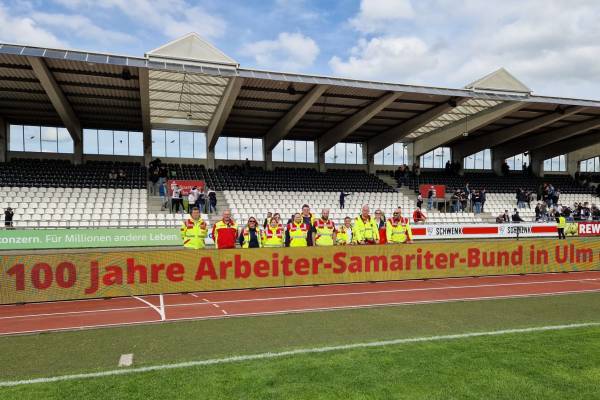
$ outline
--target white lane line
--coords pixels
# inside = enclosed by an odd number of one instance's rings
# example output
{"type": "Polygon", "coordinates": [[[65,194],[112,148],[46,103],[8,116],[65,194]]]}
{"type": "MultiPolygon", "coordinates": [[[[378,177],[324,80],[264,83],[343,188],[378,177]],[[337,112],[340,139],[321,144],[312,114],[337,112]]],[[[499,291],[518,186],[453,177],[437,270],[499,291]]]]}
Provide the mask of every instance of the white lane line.
{"type": "Polygon", "coordinates": [[[343,345],[307,348],[278,352],[270,352],[221,358],[193,361],[171,364],[164,364],[152,366],[135,368],[111,370],[99,372],[57,376],[52,377],[0,382],[0,387],[6,387],[86,379],[145,372],[187,368],[259,360],[272,359],[310,354],[326,353],[363,348],[373,348],[396,345],[440,341],[448,341],[480,337],[497,336],[512,334],[518,334],[595,327],[600,326],[600,322],[589,322],[575,324],[555,325],[477,332],[471,332],[455,334],[407,338],[382,341],[356,343],[343,345]]]}
{"type": "Polygon", "coordinates": [[[165,320],[165,309],[164,305],[163,296],[159,294],[159,298],[160,304],[158,307],[141,297],[135,296],[131,296],[134,298],[146,304],[154,310],[160,315],[161,319],[161,320],[165,320]]]}
{"type": "Polygon", "coordinates": [[[228,315],[228,312],[227,311],[222,309],[223,310],[221,310],[224,315],[228,315]]]}
{"type": "Polygon", "coordinates": [[[191,296],[196,298],[200,297],[199,296],[193,293],[191,293],[191,296]]]}
{"type": "MultiPolygon", "coordinates": [[[[446,280],[463,280],[488,279],[519,278],[534,278],[546,276],[558,276],[583,274],[596,275],[600,275],[600,270],[595,269],[589,270],[564,272],[562,271],[554,272],[532,273],[528,273],[524,275],[519,273],[494,275],[470,276],[459,276],[439,278],[429,278],[427,280],[433,283],[441,283],[446,280]]],[[[402,280],[380,281],[365,283],[367,282],[332,283],[323,284],[322,286],[330,287],[345,286],[369,286],[375,284],[408,284],[424,280],[422,279],[410,279],[408,280],[402,280]]],[[[300,285],[296,286],[266,287],[255,288],[254,291],[277,291],[291,289],[310,289],[312,285],[300,285]]],[[[251,289],[248,288],[244,289],[236,289],[218,290],[216,293],[240,292],[251,289]]],[[[179,294],[167,294],[167,296],[178,296],[179,294]]],[[[206,291],[195,292],[201,294],[206,294],[206,291]]]]}
{"type": "Polygon", "coordinates": [[[120,367],[130,367],[133,363],[133,354],[129,353],[131,354],[122,354],[120,357],[118,365],[120,367]]]}
{"type": "Polygon", "coordinates": [[[220,308],[219,304],[213,303],[212,305],[216,308],[220,308]]]}
{"type": "MultiPolygon", "coordinates": [[[[483,297],[459,298],[440,300],[430,300],[407,302],[401,302],[370,304],[316,308],[294,309],[263,312],[254,312],[231,314],[230,312],[227,317],[258,317],[263,316],[295,314],[313,312],[331,312],[349,309],[359,309],[383,307],[404,306],[409,306],[429,304],[460,302],[487,301],[509,299],[547,297],[586,293],[599,293],[600,289],[590,289],[590,290],[555,292],[521,295],[514,295],[483,297]]],[[[0,336],[23,335],[51,332],[71,331],[137,325],[144,325],[168,322],[169,323],[174,323],[178,321],[196,321],[218,319],[224,318],[223,316],[207,316],[171,318],[164,320],[152,320],[132,322],[104,324],[76,326],[50,329],[43,329],[23,331],[16,331],[0,333],[0,336]]]]}
{"type": "MultiPolygon", "coordinates": [[[[284,300],[289,300],[310,298],[369,295],[393,293],[435,291],[502,287],[565,283],[591,283],[595,281],[600,281],[600,278],[588,278],[584,279],[544,281],[521,282],[494,284],[464,285],[421,288],[382,290],[340,293],[331,293],[307,295],[266,297],[264,298],[244,299],[226,300],[212,302],[205,298],[202,299],[205,303],[190,303],[168,304],[164,305],[164,309],[171,307],[179,307],[196,306],[206,304],[218,305],[227,304],[284,300]]],[[[124,307],[122,308],[117,308],[94,310],[66,312],[35,314],[31,314],[0,317],[0,320],[7,319],[15,319],[58,316],[102,312],[115,312],[145,309],[148,307],[124,307]]],[[[163,313],[160,312],[158,308],[141,297],[133,296],[135,298],[149,305],[163,317],[163,313]]],[[[573,291],[571,293],[581,292],[585,292],[585,290],[573,291]]],[[[516,297],[514,294],[508,297],[516,297]]]]}

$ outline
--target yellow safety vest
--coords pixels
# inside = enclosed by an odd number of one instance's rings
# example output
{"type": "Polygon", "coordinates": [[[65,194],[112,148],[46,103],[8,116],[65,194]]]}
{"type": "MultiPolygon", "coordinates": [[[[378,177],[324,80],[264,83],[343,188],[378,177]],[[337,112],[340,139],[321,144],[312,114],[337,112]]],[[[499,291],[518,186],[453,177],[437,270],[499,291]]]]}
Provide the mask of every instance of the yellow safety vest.
{"type": "Polygon", "coordinates": [[[303,223],[298,224],[294,223],[290,223],[287,228],[290,238],[290,247],[308,247],[307,238],[309,229],[309,226],[303,223]]]}
{"type": "Polygon", "coordinates": [[[351,228],[347,228],[344,224],[339,230],[336,235],[336,241],[338,245],[346,245],[350,243],[349,240],[348,231],[351,231],[351,228]]]}
{"type": "Polygon", "coordinates": [[[394,221],[391,217],[386,223],[386,237],[388,243],[404,243],[408,240],[412,240],[412,233],[410,225],[409,218],[401,217],[399,221],[394,221]]]}
{"type": "MultiPolygon", "coordinates": [[[[243,241],[242,248],[249,248],[250,239],[250,235],[249,228],[244,228],[242,232],[243,237],[243,241]]],[[[262,241],[262,234],[261,230],[257,226],[256,231],[257,239],[259,247],[259,248],[263,248],[262,241]]]]}
{"type": "Polygon", "coordinates": [[[562,228],[562,229],[566,228],[566,218],[564,216],[560,216],[558,219],[557,228],[562,228]]]}
{"type": "Polygon", "coordinates": [[[333,236],[336,231],[334,222],[330,220],[324,220],[321,218],[314,223],[315,231],[316,229],[315,242],[315,246],[333,246],[334,244],[333,236]]]}
{"type": "Polygon", "coordinates": [[[201,249],[205,247],[205,239],[208,233],[208,228],[207,224],[204,220],[200,219],[196,221],[190,218],[183,222],[182,226],[180,230],[183,241],[183,247],[191,249],[201,249]]]}
{"type": "Polygon", "coordinates": [[[354,220],[353,233],[354,236],[353,241],[356,242],[360,242],[364,240],[368,241],[377,242],[379,241],[379,229],[377,223],[370,215],[368,221],[363,221],[362,216],[360,215],[354,220]]]}
{"type": "Polygon", "coordinates": [[[277,248],[283,246],[283,236],[284,234],[282,226],[280,225],[274,228],[269,225],[262,233],[262,243],[265,248],[277,248]]]}

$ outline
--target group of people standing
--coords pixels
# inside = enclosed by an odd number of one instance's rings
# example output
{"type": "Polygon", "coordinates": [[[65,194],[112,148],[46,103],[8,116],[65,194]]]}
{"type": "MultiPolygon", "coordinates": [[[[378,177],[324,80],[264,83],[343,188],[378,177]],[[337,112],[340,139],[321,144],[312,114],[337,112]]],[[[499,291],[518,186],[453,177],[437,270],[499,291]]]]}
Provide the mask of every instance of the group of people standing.
{"type": "MultiPolygon", "coordinates": [[[[300,212],[294,214],[284,226],[279,213],[269,213],[261,226],[255,217],[250,217],[245,226],[239,227],[232,218],[229,210],[224,211],[222,219],[215,223],[211,230],[216,249],[230,249],[238,246],[242,248],[261,248],[302,247],[317,246],[322,247],[352,245],[371,245],[387,243],[396,244],[412,242],[412,232],[410,224],[410,218],[402,216],[401,208],[397,208],[390,219],[382,218],[382,213],[379,209],[372,216],[368,205],[362,206],[360,214],[353,220],[348,216],[339,228],[330,218],[328,209],[323,209],[319,218],[312,214],[309,206],[305,204],[300,212]]],[[[181,228],[181,233],[184,247],[192,249],[204,249],[209,230],[208,223],[201,218],[200,209],[194,206],[191,210],[189,219],[185,220],[181,228]]]]}

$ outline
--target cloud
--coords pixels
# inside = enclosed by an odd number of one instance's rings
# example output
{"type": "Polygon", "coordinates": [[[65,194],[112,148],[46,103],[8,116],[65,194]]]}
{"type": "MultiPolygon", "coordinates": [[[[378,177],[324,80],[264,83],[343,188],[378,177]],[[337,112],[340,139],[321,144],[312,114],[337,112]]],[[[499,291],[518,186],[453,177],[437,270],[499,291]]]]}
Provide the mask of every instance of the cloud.
{"type": "Polygon", "coordinates": [[[207,38],[214,38],[222,36],[225,32],[226,26],[225,20],[218,16],[210,14],[204,7],[194,5],[194,3],[183,0],[106,0],[102,1],[90,0],[54,0],[66,8],[77,9],[84,8],[90,10],[97,9],[118,10],[135,24],[139,24],[148,29],[157,30],[169,38],[175,38],[191,32],[197,32],[207,38]]]}
{"type": "Polygon", "coordinates": [[[0,2],[0,39],[5,42],[17,43],[21,43],[38,46],[57,47],[61,48],[68,47],[68,44],[60,39],[50,31],[41,27],[33,18],[11,14],[0,2]]]}
{"type": "Polygon", "coordinates": [[[335,74],[350,77],[358,77],[371,80],[384,80],[403,81],[406,76],[414,76],[415,71],[436,68],[437,59],[425,42],[416,37],[376,37],[370,40],[360,39],[357,45],[351,49],[351,56],[345,61],[336,56],[331,59],[329,64],[335,74]]]}
{"type": "Polygon", "coordinates": [[[380,31],[391,22],[399,22],[400,20],[413,18],[415,14],[413,7],[409,0],[361,0],[360,9],[358,15],[350,20],[350,24],[359,31],[367,33],[380,31]]]}
{"type": "Polygon", "coordinates": [[[314,40],[299,33],[293,33],[281,32],[275,40],[263,40],[248,44],[243,47],[240,52],[243,56],[248,56],[253,58],[258,67],[270,69],[281,69],[287,71],[301,71],[313,65],[320,51],[319,47],[314,40]]]}
{"type": "Polygon", "coordinates": [[[104,44],[119,43],[133,43],[136,39],[128,34],[104,29],[94,24],[91,20],[86,17],[78,15],[43,13],[38,12],[31,15],[32,19],[36,21],[39,25],[46,27],[50,30],[59,29],[65,34],[84,39],[92,40],[96,43],[104,44]]]}
{"type": "Polygon", "coordinates": [[[336,54],[329,59],[329,66],[333,73],[358,78],[459,87],[504,66],[538,93],[566,96],[598,97],[598,86],[595,82],[600,81],[600,64],[594,61],[595,55],[600,54],[600,8],[594,0],[577,0],[570,6],[563,2],[539,0],[521,1],[484,2],[468,0],[460,3],[446,0],[436,0],[428,2],[407,1],[362,0],[360,9],[348,22],[358,35],[355,45],[345,54],[336,54]]]}

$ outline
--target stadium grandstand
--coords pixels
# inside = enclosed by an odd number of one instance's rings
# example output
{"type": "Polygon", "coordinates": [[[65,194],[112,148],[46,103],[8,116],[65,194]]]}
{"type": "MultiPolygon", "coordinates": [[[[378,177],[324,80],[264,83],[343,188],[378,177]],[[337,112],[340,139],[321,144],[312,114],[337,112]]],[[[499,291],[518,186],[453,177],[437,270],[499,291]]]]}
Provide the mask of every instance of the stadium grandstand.
{"type": "Polygon", "coordinates": [[[158,157],[171,180],[200,180],[217,192],[218,209],[231,208],[234,218],[244,223],[251,215],[261,219],[271,210],[287,217],[307,202],[317,214],[321,208],[332,208],[332,217],[339,224],[346,215],[356,215],[365,202],[389,215],[398,205],[412,213],[423,185],[443,185],[446,191],[428,211],[428,222],[493,222],[498,214],[516,207],[516,189],[528,194],[528,205],[520,215],[532,222],[536,201],[544,199],[545,184],[561,194],[555,204],[593,203],[600,170],[600,101],[539,96],[503,68],[458,89],[419,86],[246,69],[193,32],[138,57],[0,43],[0,207],[14,209],[14,228],[81,227],[171,227],[180,225],[182,217],[163,209],[148,167],[158,157]],[[453,192],[466,188],[488,192],[483,210],[475,210],[470,196],[465,207],[453,208],[453,192]],[[338,202],[340,192],[350,193],[344,211],[338,202]]]}

